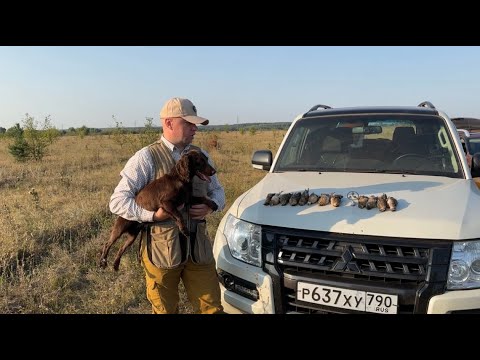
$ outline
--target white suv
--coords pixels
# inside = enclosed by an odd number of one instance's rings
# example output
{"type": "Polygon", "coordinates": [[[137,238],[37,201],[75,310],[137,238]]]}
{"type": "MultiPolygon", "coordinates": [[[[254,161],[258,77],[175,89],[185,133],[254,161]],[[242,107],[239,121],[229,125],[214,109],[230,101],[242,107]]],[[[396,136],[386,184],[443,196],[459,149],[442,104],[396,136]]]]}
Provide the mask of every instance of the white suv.
{"type": "Polygon", "coordinates": [[[319,104],[293,120],[274,160],[269,150],[256,151],[252,159],[253,167],[269,171],[263,179],[234,202],[219,225],[215,238],[214,251],[225,310],[230,313],[439,313],[480,311],[480,224],[476,218],[480,212],[480,192],[472,179],[456,128],[446,114],[438,110],[428,101],[416,107],[367,107],[334,109],[319,104]],[[334,195],[341,199],[339,205],[329,201],[334,195]]]}

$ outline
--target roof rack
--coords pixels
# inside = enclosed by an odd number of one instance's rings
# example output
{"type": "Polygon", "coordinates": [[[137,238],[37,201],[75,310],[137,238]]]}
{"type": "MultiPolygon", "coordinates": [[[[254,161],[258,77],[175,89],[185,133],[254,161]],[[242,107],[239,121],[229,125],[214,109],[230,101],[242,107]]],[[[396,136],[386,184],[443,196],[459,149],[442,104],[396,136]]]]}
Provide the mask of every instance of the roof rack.
{"type": "Polygon", "coordinates": [[[318,104],[318,105],[313,106],[308,112],[318,110],[318,108],[328,109],[332,109],[331,108],[330,106],[318,104]]]}
{"type": "Polygon", "coordinates": [[[434,105],[430,102],[429,101],[425,101],[421,103],[417,106],[420,107],[427,107],[432,109],[436,109],[434,105]]]}

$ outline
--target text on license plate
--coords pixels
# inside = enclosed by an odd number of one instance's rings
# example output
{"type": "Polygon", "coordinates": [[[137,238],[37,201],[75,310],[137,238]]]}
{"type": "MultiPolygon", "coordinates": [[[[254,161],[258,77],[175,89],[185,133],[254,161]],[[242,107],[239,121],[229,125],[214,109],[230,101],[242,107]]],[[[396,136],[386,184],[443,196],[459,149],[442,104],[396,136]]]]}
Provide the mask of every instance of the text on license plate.
{"type": "Polygon", "coordinates": [[[394,295],[371,292],[353,290],[303,282],[298,282],[297,287],[297,300],[334,307],[367,312],[389,314],[397,314],[398,295],[394,295]]]}

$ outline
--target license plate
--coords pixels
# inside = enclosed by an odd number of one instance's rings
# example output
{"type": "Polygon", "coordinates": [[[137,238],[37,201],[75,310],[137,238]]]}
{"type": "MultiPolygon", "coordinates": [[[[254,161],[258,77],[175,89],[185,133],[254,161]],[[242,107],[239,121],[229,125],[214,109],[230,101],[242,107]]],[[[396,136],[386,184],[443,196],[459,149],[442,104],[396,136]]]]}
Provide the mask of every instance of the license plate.
{"type": "Polygon", "coordinates": [[[298,282],[297,289],[297,300],[333,307],[373,313],[390,314],[397,314],[398,295],[394,295],[371,292],[353,290],[310,283],[298,282]]]}

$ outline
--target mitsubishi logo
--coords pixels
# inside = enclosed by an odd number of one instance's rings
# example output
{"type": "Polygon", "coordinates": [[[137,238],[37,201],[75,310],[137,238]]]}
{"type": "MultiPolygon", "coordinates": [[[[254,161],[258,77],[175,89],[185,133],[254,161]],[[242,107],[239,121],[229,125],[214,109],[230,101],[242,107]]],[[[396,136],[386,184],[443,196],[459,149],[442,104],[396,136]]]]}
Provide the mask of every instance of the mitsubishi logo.
{"type": "Polygon", "coordinates": [[[341,256],[334,265],[332,269],[332,270],[354,272],[360,273],[360,270],[356,262],[351,260],[354,259],[354,251],[353,249],[349,244],[345,249],[341,256]]]}

